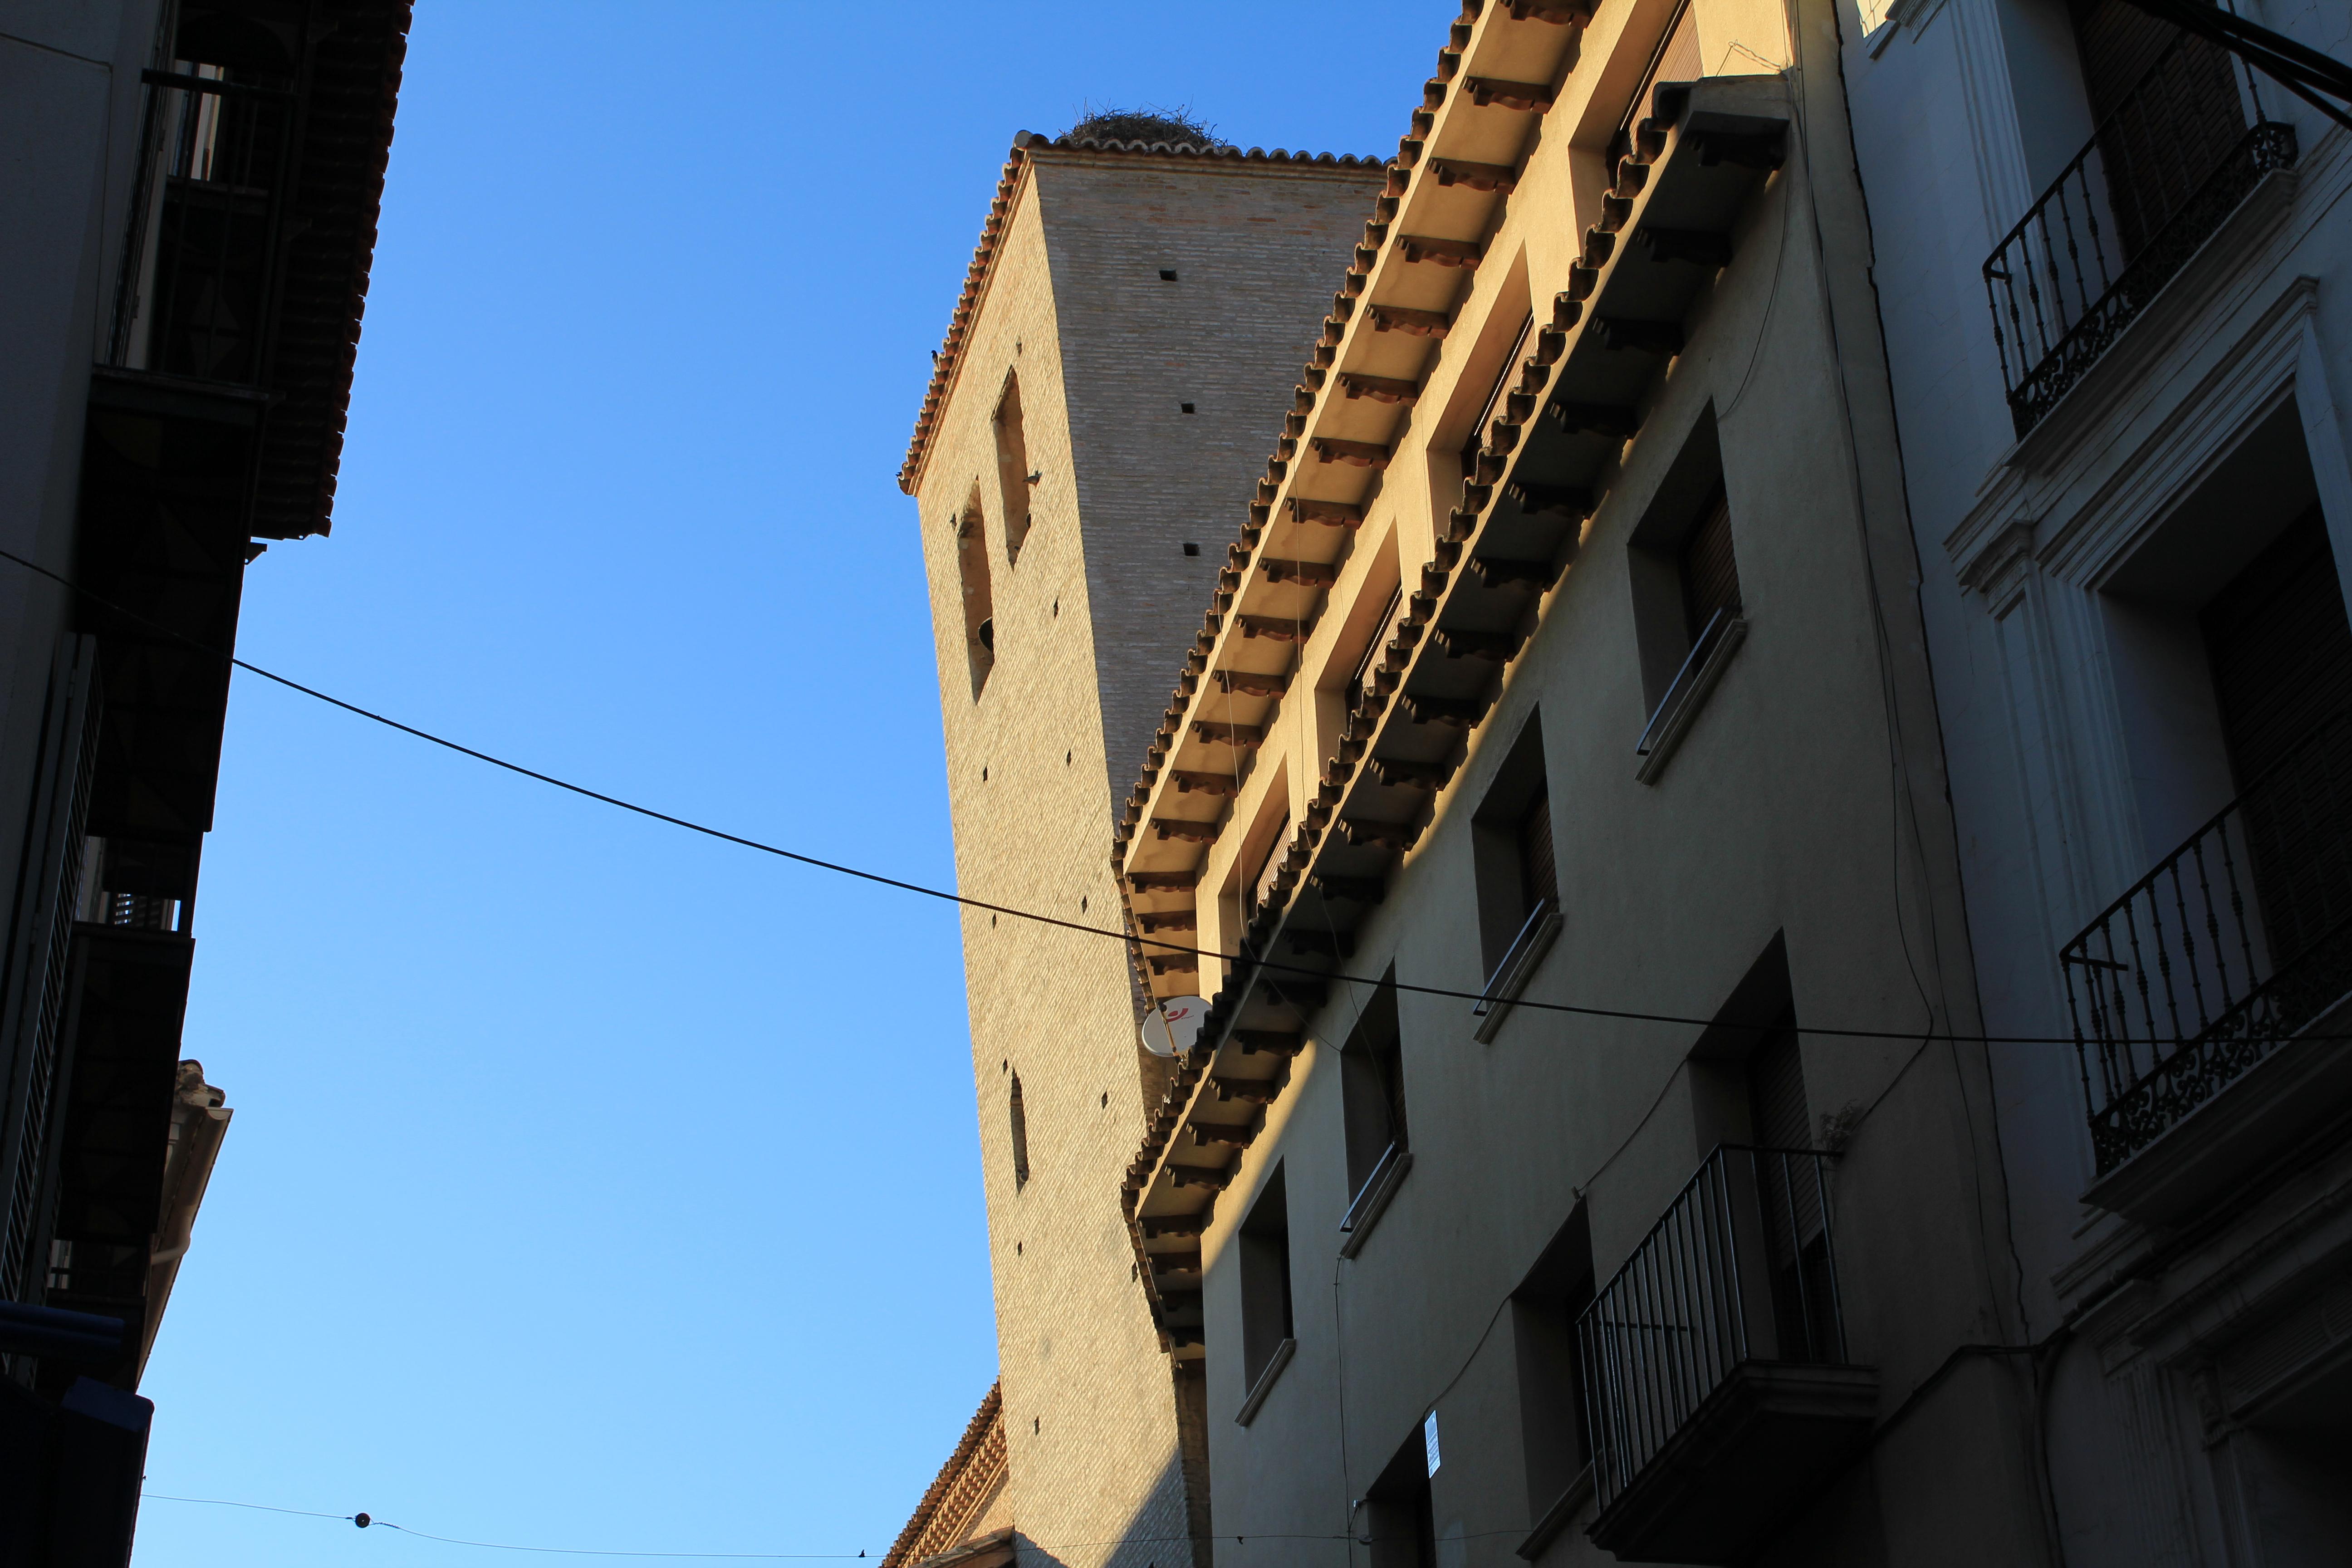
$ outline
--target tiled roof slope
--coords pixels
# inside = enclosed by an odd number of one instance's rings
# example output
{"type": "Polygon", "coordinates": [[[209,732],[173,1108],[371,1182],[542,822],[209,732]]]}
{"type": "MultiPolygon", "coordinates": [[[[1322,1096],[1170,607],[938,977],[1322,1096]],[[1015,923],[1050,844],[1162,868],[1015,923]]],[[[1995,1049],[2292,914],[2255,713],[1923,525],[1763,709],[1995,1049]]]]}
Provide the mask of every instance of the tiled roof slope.
{"type": "Polygon", "coordinates": [[[952,1453],[921,1499],[906,1525],[880,1563],[880,1568],[904,1568],[952,1544],[951,1535],[961,1528],[1005,1467],[1005,1439],[1003,1426],[1001,1384],[992,1384],[952,1453]]]}
{"type": "Polygon", "coordinates": [[[1206,147],[1189,142],[1171,143],[1044,137],[1025,131],[1016,133],[940,350],[935,354],[934,368],[898,479],[903,491],[913,494],[937,418],[960,366],[961,349],[982,297],[1008,221],[1021,174],[1033,152],[1046,150],[1187,161],[1234,162],[1243,165],[1367,168],[1380,165],[1376,157],[1226,146],[1206,147]]]}

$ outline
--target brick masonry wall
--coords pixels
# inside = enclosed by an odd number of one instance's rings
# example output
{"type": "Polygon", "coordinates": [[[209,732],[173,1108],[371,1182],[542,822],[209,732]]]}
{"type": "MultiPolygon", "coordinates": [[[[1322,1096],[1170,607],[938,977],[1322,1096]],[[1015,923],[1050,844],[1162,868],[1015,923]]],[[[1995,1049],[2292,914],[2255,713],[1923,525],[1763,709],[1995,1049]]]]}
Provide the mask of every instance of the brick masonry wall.
{"type": "MultiPolygon", "coordinates": [[[[1111,803],[1135,773],[1307,348],[1370,200],[1375,172],[1219,167],[1152,156],[1043,153],[1014,207],[917,491],[940,677],[959,885],[967,894],[1115,929],[1119,905],[1108,862],[1111,803]],[[956,521],[976,491],[983,519],[995,630],[994,666],[977,700],[971,689],[956,521]],[[1021,378],[1033,521],[1017,559],[1007,552],[992,420],[1008,373],[1021,378]]],[[[1166,1568],[1193,1561],[1184,1458],[1202,1457],[1200,1435],[1181,1433],[1176,1384],[1135,1279],[1118,1193],[1147,1103],[1124,952],[1118,942],[966,912],[963,939],[1010,1472],[1006,1496],[989,1510],[1019,1527],[1025,1561],[1166,1568]],[[1030,1176],[1015,1180],[1008,1097],[1016,1073],[1023,1088],[1030,1176]]]]}
{"type": "Polygon", "coordinates": [[[1047,151],[1037,158],[1036,186],[1048,233],[1094,620],[1095,655],[1113,802],[1131,785],[1212,594],[1225,548],[1237,534],[1307,359],[1381,182],[1381,170],[1212,165],[1129,155],[1047,151]],[[1182,554],[1184,542],[1200,543],[1198,558],[1182,554]]]}

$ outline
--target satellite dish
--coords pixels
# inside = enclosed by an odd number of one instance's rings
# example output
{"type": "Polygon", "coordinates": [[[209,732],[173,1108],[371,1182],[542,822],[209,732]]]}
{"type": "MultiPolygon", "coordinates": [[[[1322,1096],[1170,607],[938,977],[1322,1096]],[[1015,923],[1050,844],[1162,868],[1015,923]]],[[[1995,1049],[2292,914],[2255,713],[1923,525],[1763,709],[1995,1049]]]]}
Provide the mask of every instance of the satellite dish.
{"type": "Polygon", "coordinates": [[[1142,1021],[1140,1030],[1142,1044],[1150,1053],[1167,1058],[1180,1056],[1191,1048],[1198,1036],[1206,1009],[1204,1000],[1196,994],[1166,997],[1142,1021]]]}

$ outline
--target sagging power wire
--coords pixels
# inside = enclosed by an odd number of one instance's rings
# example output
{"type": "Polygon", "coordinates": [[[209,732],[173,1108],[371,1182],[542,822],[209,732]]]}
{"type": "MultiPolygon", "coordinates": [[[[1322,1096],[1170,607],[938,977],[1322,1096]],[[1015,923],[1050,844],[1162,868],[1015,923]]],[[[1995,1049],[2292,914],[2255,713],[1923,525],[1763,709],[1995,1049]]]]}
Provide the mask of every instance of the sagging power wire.
{"type": "MultiPolygon", "coordinates": [[[[364,1528],[379,1528],[436,1542],[480,1549],[561,1555],[703,1561],[872,1561],[876,1555],[866,1551],[831,1552],[731,1552],[573,1548],[488,1542],[439,1536],[362,1513],[348,1514],[293,1509],[227,1500],[196,1498],[142,1492],[145,1500],[240,1508],[304,1517],[333,1520],[364,1528]]],[[[1197,1542],[1338,1542],[1356,1540],[1350,1533],[1268,1532],[1131,1536],[1087,1541],[1043,1542],[1023,1539],[1023,1543],[1042,1551],[1059,1552],[1110,1546],[1182,1545],[1197,1542]]],[[[1458,1539],[1524,1536],[1524,1528],[1470,1531],[1458,1539]]]]}
{"type": "MultiPolygon", "coordinates": [[[[1327,984],[1390,987],[1399,992],[1475,1003],[1487,999],[1483,993],[1325,970],[1270,957],[1206,949],[987,900],[802,853],[627,800],[500,757],[332,695],[196,639],[83,587],[70,579],[2,547],[0,557],[58,584],[100,606],[158,630],[187,647],[329,706],[480,763],[619,810],[787,861],[969,909],[1142,947],[1163,953],[1216,960],[1244,971],[1265,971],[1327,984]]],[[[1612,1021],[1710,1028],[1723,1022],[1717,1018],[1521,998],[1510,1004],[1514,1008],[1612,1021]]],[[[1918,1029],[1844,1027],[1799,1023],[1799,1033],[1818,1037],[1864,1040],[1921,1040],[1918,1029]]],[[[2071,1036],[2003,1036],[1931,1032],[1924,1038],[1951,1042],[2069,1047],[2079,1043],[2071,1036]]],[[[2311,1042],[2352,1040],[2352,1035],[2298,1034],[2294,1040],[2311,1042]]]]}

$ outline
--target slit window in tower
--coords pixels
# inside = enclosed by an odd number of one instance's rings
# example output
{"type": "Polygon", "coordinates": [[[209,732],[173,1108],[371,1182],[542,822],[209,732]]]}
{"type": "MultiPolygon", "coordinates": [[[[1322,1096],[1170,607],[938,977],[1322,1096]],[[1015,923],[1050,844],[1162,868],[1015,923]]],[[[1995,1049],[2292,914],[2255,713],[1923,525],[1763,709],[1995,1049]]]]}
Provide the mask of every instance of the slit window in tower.
{"type": "Polygon", "coordinates": [[[1029,471],[1018,373],[1009,373],[992,421],[1003,521],[1009,563],[1016,563],[1032,522],[1029,471]]]}

